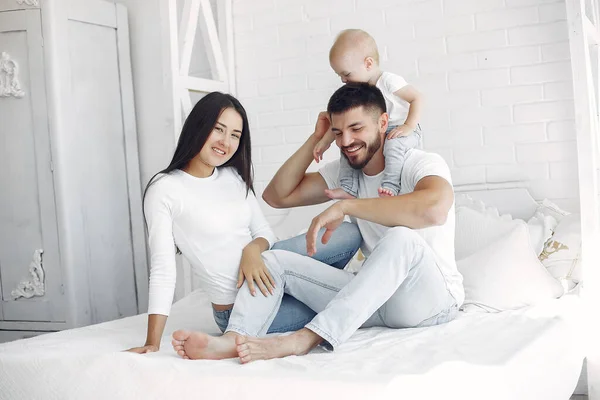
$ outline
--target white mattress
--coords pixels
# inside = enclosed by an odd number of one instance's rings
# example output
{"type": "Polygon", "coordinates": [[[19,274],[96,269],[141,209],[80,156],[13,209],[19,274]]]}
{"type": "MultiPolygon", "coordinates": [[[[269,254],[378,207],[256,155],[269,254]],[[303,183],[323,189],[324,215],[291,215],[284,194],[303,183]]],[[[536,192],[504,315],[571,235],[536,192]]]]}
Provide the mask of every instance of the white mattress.
{"type": "Polygon", "coordinates": [[[361,330],[334,353],[318,348],[309,355],[240,365],[237,360],[211,361],[181,360],[172,350],[169,336],[177,328],[202,329],[217,333],[206,296],[201,292],[196,292],[174,305],[160,352],[147,355],[125,353],[120,350],[142,344],[145,338],[146,316],[142,315],[93,326],[56,333],[0,345],[0,399],[150,399],[211,398],[260,399],[270,398],[295,399],[427,399],[522,399],[567,400],[576,386],[583,358],[578,326],[579,300],[578,296],[567,296],[533,308],[495,314],[461,314],[454,322],[438,327],[404,330],[377,328],[361,330]]]}

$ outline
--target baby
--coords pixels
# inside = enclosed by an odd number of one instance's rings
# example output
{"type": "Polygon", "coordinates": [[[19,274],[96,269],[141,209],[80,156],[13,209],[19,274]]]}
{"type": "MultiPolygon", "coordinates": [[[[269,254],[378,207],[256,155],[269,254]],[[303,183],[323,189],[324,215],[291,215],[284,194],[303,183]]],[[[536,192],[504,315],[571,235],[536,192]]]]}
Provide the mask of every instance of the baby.
{"type": "MultiPolygon", "coordinates": [[[[380,197],[397,195],[400,191],[402,170],[407,150],[421,146],[421,133],[418,123],[422,105],[421,95],[414,87],[408,84],[401,76],[382,71],[379,66],[379,55],[376,43],[367,32],[357,29],[349,29],[341,32],[336,39],[329,53],[330,66],[341,78],[342,82],[366,82],[379,88],[385,98],[389,120],[384,146],[385,168],[379,193],[380,197]]],[[[333,199],[341,199],[358,197],[358,170],[353,169],[343,155],[340,159],[340,170],[339,179],[341,188],[328,191],[328,195],[333,199]]],[[[330,130],[316,145],[313,154],[316,162],[322,159],[323,154],[335,139],[334,133],[330,130]]]]}

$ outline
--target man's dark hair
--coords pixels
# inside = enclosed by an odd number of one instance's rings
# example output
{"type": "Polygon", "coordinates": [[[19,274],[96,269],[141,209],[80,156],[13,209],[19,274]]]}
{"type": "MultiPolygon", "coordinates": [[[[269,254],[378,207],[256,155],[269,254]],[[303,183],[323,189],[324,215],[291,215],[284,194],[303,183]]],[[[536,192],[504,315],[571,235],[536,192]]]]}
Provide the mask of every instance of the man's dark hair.
{"type": "Polygon", "coordinates": [[[379,117],[382,113],[386,112],[386,106],[384,97],[380,90],[375,86],[365,83],[360,83],[352,82],[346,84],[335,91],[328,103],[327,110],[329,114],[339,114],[355,108],[362,107],[368,112],[372,112],[379,117]]]}

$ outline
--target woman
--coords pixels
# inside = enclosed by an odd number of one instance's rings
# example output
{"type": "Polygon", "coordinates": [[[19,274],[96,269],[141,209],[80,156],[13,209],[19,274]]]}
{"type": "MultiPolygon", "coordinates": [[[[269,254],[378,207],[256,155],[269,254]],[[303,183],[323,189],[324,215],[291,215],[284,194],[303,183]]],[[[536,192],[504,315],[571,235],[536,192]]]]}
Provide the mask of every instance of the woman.
{"type": "MultiPolygon", "coordinates": [[[[260,255],[274,244],[275,237],[257,203],[252,182],[251,143],[246,112],[237,99],[227,94],[213,92],[202,98],[194,107],[185,122],[171,164],[151,179],[144,193],[144,211],[148,227],[151,261],[147,337],[144,346],[128,350],[139,353],[158,351],[173,297],[176,278],[176,250],[180,251],[200,277],[202,286],[211,300],[215,319],[221,331],[225,331],[238,289],[249,290],[256,296],[256,286],[264,296],[270,295],[274,283],[260,255]]],[[[342,268],[358,248],[361,238],[354,225],[346,224],[335,233],[327,245],[319,247],[315,258],[342,268]]],[[[291,297],[285,296],[268,333],[298,330],[314,317],[315,312],[291,297]]],[[[305,248],[302,236],[280,243],[275,248],[303,253],[305,248]]]]}

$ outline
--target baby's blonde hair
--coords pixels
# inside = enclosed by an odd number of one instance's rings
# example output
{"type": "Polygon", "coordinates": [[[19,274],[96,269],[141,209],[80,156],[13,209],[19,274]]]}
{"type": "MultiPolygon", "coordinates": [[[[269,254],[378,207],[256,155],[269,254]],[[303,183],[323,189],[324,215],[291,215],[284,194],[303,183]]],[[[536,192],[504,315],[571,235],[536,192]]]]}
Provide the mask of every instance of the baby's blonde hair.
{"type": "Polygon", "coordinates": [[[376,42],[371,35],[369,35],[366,31],[359,29],[346,29],[339,33],[330,50],[329,55],[330,60],[334,57],[342,55],[350,49],[359,50],[365,58],[370,56],[379,65],[379,54],[376,42]]]}

